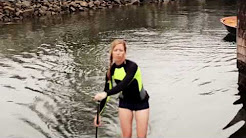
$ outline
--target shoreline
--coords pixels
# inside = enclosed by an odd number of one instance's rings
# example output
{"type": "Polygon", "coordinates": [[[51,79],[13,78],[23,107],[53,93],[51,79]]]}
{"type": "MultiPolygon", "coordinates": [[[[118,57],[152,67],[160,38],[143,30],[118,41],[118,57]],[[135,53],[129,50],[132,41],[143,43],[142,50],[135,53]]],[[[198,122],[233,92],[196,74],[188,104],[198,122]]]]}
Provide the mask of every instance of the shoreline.
{"type": "Polygon", "coordinates": [[[29,18],[43,17],[48,16],[52,16],[66,14],[78,12],[83,12],[91,10],[104,9],[109,9],[118,6],[134,5],[138,5],[141,3],[140,0],[97,0],[93,1],[83,0],[51,0],[12,0],[4,1],[4,2],[0,0],[0,23],[4,23],[15,22],[23,20],[29,18]]]}

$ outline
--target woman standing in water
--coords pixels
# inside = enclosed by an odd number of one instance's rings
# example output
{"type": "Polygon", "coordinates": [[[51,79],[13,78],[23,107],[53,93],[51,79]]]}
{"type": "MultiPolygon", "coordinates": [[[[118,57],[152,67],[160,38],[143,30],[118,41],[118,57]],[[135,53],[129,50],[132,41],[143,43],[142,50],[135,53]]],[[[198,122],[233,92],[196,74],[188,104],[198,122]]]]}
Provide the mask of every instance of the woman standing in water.
{"type": "MultiPolygon", "coordinates": [[[[134,115],[136,120],[137,138],[145,138],[147,135],[149,115],[149,96],[147,92],[143,87],[140,69],[136,63],[130,60],[126,59],[126,43],[124,40],[116,39],[111,43],[110,58],[110,65],[106,75],[106,80],[105,85],[104,92],[97,93],[94,98],[94,100],[101,101],[100,105],[100,115],[109,97],[108,96],[115,94],[120,93],[119,98],[119,116],[122,133],[122,137],[127,138],[132,137],[132,122],[134,115]]],[[[99,124],[96,123],[97,117],[95,117],[94,122],[95,127],[101,126],[99,117],[99,124]]]]}

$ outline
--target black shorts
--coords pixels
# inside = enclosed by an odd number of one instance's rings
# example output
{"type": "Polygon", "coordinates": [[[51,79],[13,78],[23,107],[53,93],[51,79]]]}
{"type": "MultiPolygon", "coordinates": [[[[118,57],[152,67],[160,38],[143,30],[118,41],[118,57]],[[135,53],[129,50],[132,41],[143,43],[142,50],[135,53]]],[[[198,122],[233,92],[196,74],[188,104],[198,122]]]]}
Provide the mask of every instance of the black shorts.
{"type": "Polygon", "coordinates": [[[142,101],[138,103],[130,103],[121,99],[119,101],[119,108],[124,108],[128,109],[132,111],[136,111],[140,110],[147,109],[149,108],[149,104],[148,99],[142,101]]]}

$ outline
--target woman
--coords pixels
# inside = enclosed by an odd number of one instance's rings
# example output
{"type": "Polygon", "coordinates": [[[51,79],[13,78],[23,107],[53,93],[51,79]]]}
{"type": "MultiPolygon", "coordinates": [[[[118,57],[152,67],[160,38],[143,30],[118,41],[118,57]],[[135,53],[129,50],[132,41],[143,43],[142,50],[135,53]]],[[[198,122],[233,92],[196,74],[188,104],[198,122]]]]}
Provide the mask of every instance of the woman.
{"type": "MultiPolygon", "coordinates": [[[[144,90],[142,82],[140,69],[136,63],[127,59],[126,58],[126,43],[124,40],[116,39],[111,43],[110,58],[110,65],[106,75],[106,80],[104,92],[97,93],[94,98],[94,100],[101,101],[100,114],[105,105],[108,100],[109,96],[115,94],[120,93],[119,98],[119,116],[122,133],[122,137],[126,138],[130,138],[132,135],[132,122],[134,114],[133,113],[135,112],[137,135],[140,138],[145,138],[147,134],[149,114],[149,103],[148,101],[149,97],[146,91],[144,90]]],[[[95,126],[100,126],[100,117],[99,120],[99,124],[96,123],[96,118],[95,116],[94,123],[95,126]]]]}

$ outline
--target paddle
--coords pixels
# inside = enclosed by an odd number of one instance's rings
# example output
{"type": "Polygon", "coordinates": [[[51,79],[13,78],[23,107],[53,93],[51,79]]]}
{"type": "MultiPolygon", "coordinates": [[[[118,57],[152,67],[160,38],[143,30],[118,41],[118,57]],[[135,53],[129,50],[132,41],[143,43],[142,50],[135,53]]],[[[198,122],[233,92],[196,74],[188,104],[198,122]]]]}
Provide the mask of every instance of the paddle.
{"type": "MultiPolygon", "coordinates": [[[[99,119],[100,105],[100,101],[97,101],[97,121],[96,119],[97,126],[99,124],[99,119]]],[[[96,136],[95,137],[97,138],[98,128],[99,127],[96,127],[96,136]]]]}

